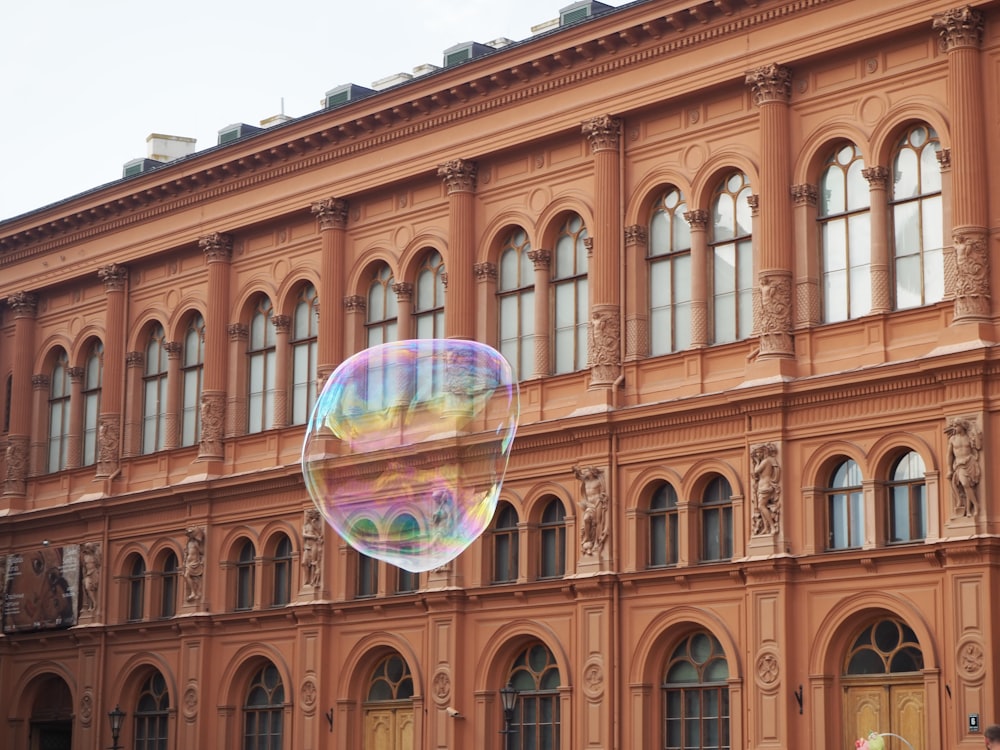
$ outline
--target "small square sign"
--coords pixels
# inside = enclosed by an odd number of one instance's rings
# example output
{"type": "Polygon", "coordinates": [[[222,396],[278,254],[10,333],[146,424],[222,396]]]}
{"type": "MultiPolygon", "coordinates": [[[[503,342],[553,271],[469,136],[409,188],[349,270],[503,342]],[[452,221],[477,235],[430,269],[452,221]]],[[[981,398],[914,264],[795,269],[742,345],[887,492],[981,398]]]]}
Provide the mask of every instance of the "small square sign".
{"type": "Polygon", "coordinates": [[[979,714],[975,713],[970,713],[968,716],[968,733],[978,733],[980,730],[980,718],[979,714]]]}

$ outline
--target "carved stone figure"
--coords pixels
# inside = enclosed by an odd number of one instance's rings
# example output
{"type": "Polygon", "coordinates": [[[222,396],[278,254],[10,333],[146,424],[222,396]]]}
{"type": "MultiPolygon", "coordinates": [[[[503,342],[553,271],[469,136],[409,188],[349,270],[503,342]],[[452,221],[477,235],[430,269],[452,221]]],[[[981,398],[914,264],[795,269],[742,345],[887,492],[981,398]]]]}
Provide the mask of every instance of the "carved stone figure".
{"type": "Polygon", "coordinates": [[[191,602],[200,602],[202,597],[204,568],[204,550],[205,532],[203,527],[189,527],[186,531],[188,539],[185,549],[183,565],[183,576],[186,587],[186,601],[191,602]]]}
{"type": "Polygon", "coordinates": [[[223,456],[223,436],[224,404],[223,397],[217,394],[202,394],[200,406],[201,422],[201,430],[200,453],[206,456],[223,456]]]}
{"type": "Polygon", "coordinates": [[[82,581],[83,607],[88,611],[94,611],[97,606],[101,566],[102,562],[101,545],[97,542],[88,542],[81,545],[82,581]]]}
{"type": "Polygon", "coordinates": [[[752,523],[752,535],[772,535],[778,532],[781,507],[781,490],[780,486],[781,468],[777,456],[777,447],[772,443],[755,445],[751,450],[751,463],[753,500],[752,523]]]}
{"type": "Polygon", "coordinates": [[[574,473],[581,483],[582,495],[580,503],[581,513],[580,530],[581,554],[586,555],[600,554],[609,533],[609,499],[603,470],[595,467],[574,467],[574,473]]]}
{"type": "Polygon", "coordinates": [[[303,526],[303,550],[301,562],[305,575],[306,584],[315,587],[320,586],[322,569],[323,553],[323,527],[319,511],[315,509],[309,509],[305,511],[303,526]]]}
{"type": "Polygon", "coordinates": [[[948,467],[946,477],[951,483],[955,514],[973,518],[978,512],[978,487],[981,477],[980,455],[982,448],[982,433],[974,421],[960,417],[951,420],[944,430],[948,436],[947,463],[948,467]]]}

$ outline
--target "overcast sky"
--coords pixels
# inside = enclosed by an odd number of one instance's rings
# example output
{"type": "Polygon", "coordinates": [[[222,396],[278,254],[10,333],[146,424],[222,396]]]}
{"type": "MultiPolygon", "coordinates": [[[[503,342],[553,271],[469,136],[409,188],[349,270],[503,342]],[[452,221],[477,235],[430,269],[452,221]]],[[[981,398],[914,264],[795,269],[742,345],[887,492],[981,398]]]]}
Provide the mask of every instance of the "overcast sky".
{"type": "MultiPolygon", "coordinates": [[[[552,19],[573,0],[203,0],[146,1],[142,0],[9,0],[0,11],[0,211],[0,220],[25,213],[121,178],[123,163],[146,155],[146,138],[151,132],[196,138],[198,151],[216,145],[219,129],[238,122],[253,124],[282,111],[295,118],[318,110],[325,92],[347,82],[370,86],[375,80],[428,63],[442,65],[443,50],[465,41],[487,42],[502,36],[519,42],[531,36],[531,28],[552,19]]],[[[623,0],[604,0],[610,5],[621,7],[623,0]]]]}

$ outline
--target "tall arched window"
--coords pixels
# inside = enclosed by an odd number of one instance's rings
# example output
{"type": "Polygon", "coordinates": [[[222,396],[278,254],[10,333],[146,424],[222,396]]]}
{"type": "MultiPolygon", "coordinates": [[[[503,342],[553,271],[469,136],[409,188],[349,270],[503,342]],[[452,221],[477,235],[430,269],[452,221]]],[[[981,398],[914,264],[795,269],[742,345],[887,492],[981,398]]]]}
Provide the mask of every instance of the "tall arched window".
{"type": "Polygon", "coordinates": [[[272,304],[266,297],[260,297],[251,318],[248,347],[248,370],[249,376],[248,399],[248,433],[256,433],[273,427],[276,359],[272,304]]]}
{"type": "Polygon", "coordinates": [[[392,653],[383,657],[376,665],[370,677],[364,708],[365,748],[393,748],[397,749],[419,747],[419,742],[414,742],[413,680],[408,664],[398,653],[392,653]]]}
{"type": "Polygon", "coordinates": [[[732,491],[729,483],[723,476],[715,476],[707,486],[701,503],[702,549],[701,560],[706,561],[724,560],[732,557],[733,549],[732,491]]]}
{"type": "Polygon", "coordinates": [[[103,345],[98,340],[91,347],[85,363],[82,394],[83,406],[82,424],[83,428],[82,443],[82,465],[94,465],[97,460],[97,441],[99,422],[103,356],[103,345]]]}
{"type": "Polygon", "coordinates": [[[588,259],[585,241],[589,235],[581,217],[573,214],[564,222],[557,237],[552,262],[552,289],[554,332],[554,374],[574,372],[587,366],[587,337],[589,313],[588,290],[588,259]]]}
{"type": "Polygon", "coordinates": [[[182,366],[182,398],[181,443],[184,446],[196,445],[200,440],[200,403],[203,384],[204,356],[204,341],[205,325],[203,317],[198,313],[191,317],[184,338],[182,366]]]}
{"type": "Polygon", "coordinates": [[[319,321],[319,302],[315,287],[308,283],[301,290],[295,307],[291,332],[292,364],[292,424],[305,424],[311,412],[317,396],[316,380],[317,376],[317,341],[319,321]]]}
{"type": "Polygon", "coordinates": [[[68,358],[65,351],[60,350],[51,371],[48,410],[49,414],[48,457],[47,467],[49,472],[60,471],[66,467],[70,416],[70,387],[68,358]]]}
{"type": "MultiPolygon", "coordinates": [[[[416,540],[420,534],[419,525],[414,515],[403,513],[394,518],[389,529],[389,536],[398,543],[400,551],[416,551],[416,546],[409,544],[409,540],[416,540]]],[[[419,574],[400,567],[392,566],[396,569],[395,579],[395,593],[400,594],[413,592],[417,590],[419,582],[419,574]]]]}
{"type": "Polygon", "coordinates": [[[254,605],[256,551],[254,544],[247,539],[241,546],[236,563],[236,598],[235,609],[240,610],[251,610],[254,605]]]}
{"type": "Polygon", "coordinates": [[[676,647],[666,665],[663,686],[663,750],[717,749],[726,750],[730,749],[730,712],[728,686],[729,669],[721,644],[715,636],[705,631],[699,631],[688,636],[676,647]]]}
{"type": "Polygon", "coordinates": [[[545,507],[541,516],[540,531],[540,559],[539,578],[546,578],[562,577],[565,573],[565,551],[566,543],[565,510],[561,501],[553,497],[545,507]]]}
{"type": "Polygon", "coordinates": [[[712,343],[720,344],[747,338],[751,333],[753,322],[752,292],[753,284],[752,232],[751,211],[748,201],[751,191],[747,176],[741,172],[734,172],[721,182],[715,193],[712,206],[711,252],[712,260],[712,343]]]}
{"type": "Polygon", "coordinates": [[[291,590],[292,557],[292,544],[287,535],[282,535],[275,548],[273,564],[273,587],[272,606],[282,606],[288,604],[290,600],[291,590]]]}
{"type": "Polygon", "coordinates": [[[176,554],[170,550],[165,557],[161,577],[161,617],[166,618],[172,617],[176,614],[178,571],[178,560],[176,554]]]}
{"type": "Polygon", "coordinates": [[[848,459],[839,464],[833,472],[827,492],[828,524],[828,548],[833,550],[862,547],[864,539],[864,520],[861,470],[855,461],[848,459]]]}
{"type": "Polygon", "coordinates": [[[397,297],[393,287],[395,282],[391,271],[387,265],[382,265],[372,280],[368,292],[366,312],[366,338],[368,347],[397,340],[397,297]]]}
{"type": "MultiPolygon", "coordinates": [[[[356,597],[361,598],[374,597],[378,591],[378,560],[358,551],[357,556],[356,597]]],[[[353,528],[352,533],[363,539],[378,540],[378,531],[374,523],[368,519],[360,519],[353,528]]]]}
{"type": "Polygon", "coordinates": [[[833,322],[856,318],[868,314],[872,306],[871,270],[870,189],[862,173],[864,163],[860,150],[852,142],[836,147],[828,159],[820,180],[818,207],[822,253],[823,293],[823,322],[833,322]]]}
{"type": "Polygon", "coordinates": [[[893,466],[887,487],[888,495],[888,512],[889,518],[888,531],[890,543],[903,543],[925,539],[927,532],[927,506],[925,476],[925,464],[918,453],[910,451],[900,457],[893,466]]]}
{"type": "Polygon", "coordinates": [[[491,583],[504,583],[516,581],[518,576],[519,539],[518,534],[518,516],[514,507],[506,501],[500,503],[496,513],[496,520],[492,536],[493,548],[493,560],[491,583]]]}
{"type": "Polygon", "coordinates": [[[146,569],[145,562],[140,555],[134,555],[129,568],[127,583],[128,587],[127,617],[128,621],[141,621],[144,615],[146,569]]]}
{"type": "Polygon", "coordinates": [[[650,309],[649,314],[649,328],[650,354],[654,356],[687,349],[690,345],[692,324],[691,309],[691,238],[689,224],[683,217],[688,208],[680,189],[670,186],[660,198],[651,217],[648,248],[650,309]]]}
{"type": "Polygon", "coordinates": [[[497,292],[499,300],[499,350],[511,365],[519,381],[533,376],[534,371],[534,269],[528,254],[531,249],[526,232],[519,228],[510,233],[500,253],[497,292]]]}
{"type": "Polygon", "coordinates": [[[931,304],[941,300],[944,295],[943,245],[944,241],[943,214],[940,167],[936,158],[941,146],[936,132],[927,125],[919,124],[908,129],[898,142],[893,161],[893,180],[891,198],[895,267],[895,307],[901,309],[931,304]]]}
{"type": "Polygon", "coordinates": [[[662,567],[678,564],[678,500],[676,492],[670,484],[664,482],[656,489],[651,498],[648,512],[649,516],[649,552],[648,563],[649,567],[662,567]]]}
{"type": "Polygon", "coordinates": [[[283,746],[283,725],[284,695],[283,683],[276,667],[271,664],[267,664],[255,674],[250,684],[243,710],[244,716],[242,750],[280,750],[283,746]]]}
{"type": "Polygon", "coordinates": [[[445,266],[441,254],[435,250],[429,250],[416,274],[413,312],[415,320],[416,338],[443,338],[445,334],[444,327],[444,284],[445,266]]]}
{"type": "Polygon", "coordinates": [[[559,668],[551,651],[541,643],[535,643],[519,654],[512,664],[508,683],[518,691],[513,718],[510,727],[513,746],[519,750],[556,750],[560,748],[561,716],[559,696],[560,676],[559,668]]]}
{"type": "Polygon", "coordinates": [[[166,435],[168,358],[164,330],[162,326],[156,324],[151,330],[146,344],[143,383],[144,392],[143,401],[143,428],[142,451],[145,455],[163,449],[166,435]]]}
{"type": "Polygon", "coordinates": [[[168,750],[168,718],[170,705],[166,682],[160,672],[155,672],[145,681],[140,690],[134,716],[134,738],[133,747],[137,750],[168,750]]]}

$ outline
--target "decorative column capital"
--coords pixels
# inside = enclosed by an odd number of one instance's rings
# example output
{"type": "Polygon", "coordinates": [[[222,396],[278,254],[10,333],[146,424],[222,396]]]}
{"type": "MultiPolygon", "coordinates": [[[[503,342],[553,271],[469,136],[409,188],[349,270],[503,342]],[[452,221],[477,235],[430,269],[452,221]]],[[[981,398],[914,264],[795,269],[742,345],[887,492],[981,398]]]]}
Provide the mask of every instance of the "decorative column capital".
{"type": "Polygon", "coordinates": [[[951,167],[951,148],[943,148],[936,152],[936,157],[941,171],[948,171],[951,167]]]}
{"type": "Polygon", "coordinates": [[[367,307],[366,298],[360,295],[350,295],[344,297],[343,303],[345,311],[349,313],[365,312],[367,307]]]}
{"type": "Polygon", "coordinates": [[[709,218],[708,211],[703,209],[696,209],[684,212],[683,217],[692,229],[699,230],[703,230],[707,229],[709,218]]]}
{"type": "Polygon", "coordinates": [[[271,320],[272,324],[277,332],[287,334],[290,330],[292,321],[291,316],[280,314],[278,315],[272,315],[271,320]]]}
{"type": "Polygon", "coordinates": [[[72,383],[81,383],[85,374],[85,368],[76,366],[67,368],[67,373],[72,383]]]}
{"type": "Polygon", "coordinates": [[[981,12],[968,6],[964,6],[933,15],[932,28],[939,33],[941,49],[945,51],[966,47],[978,48],[981,46],[984,28],[984,20],[981,12]]]}
{"type": "Polygon", "coordinates": [[[50,385],[50,377],[46,374],[33,374],[31,379],[33,390],[47,390],[50,385]]]}
{"type": "Polygon", "coordinates": [[[392,290],[396,295],[398,301],[409,301],[412,299],[413,291],[413,284],[408,282],[399,282],[392,284],[392,290]]]}
{"type": "Polygon", "coordinates": [[[541,249],[527,251],[528,258],[532,261],[533,265],[536,270],[547,269],[550,267],[551,261],[551,253],[549,250],[541,249]]]}
{"type": "Polygon", "coordinates": [[[332,197],[311,203],[311,211],[317,218],[320,230],[341,229],[345,228],[347,223],[349,205],[347,200],[332,197]]]}
{"type": "Polygon", "coordinates": [[[127,268],[121,265],[113,263],[99,268],[97,272],[99,277],[104,283],[106,292],[119,291],[123,291],[128,275],[127,268]]]}
{"type": "Polygon", "coordinates": [[[497,279],[497,265],[491,262],[475,263],[473,269],[475,277],[479,282],[494,281],[497,279]]]}
{"type": "Polygon", "coordinates": [[[210,234],[204,235],[198,238],[199,248],[205,253],[206,257],[209,262],[217,261],[224,262],[228,262],[231,258],[233,243],[233,239],[231,235],[216,232],[210,234]]]}
{"type": "Polygon", "coordinates": [[[625,227],[624,233],[626,246],[646,245],[648,241],[648,230],[643,225],[630,225],[625,227]]]}
{"type": "Polygon", "coordinates": [[[600,115],[582,123],[582,132],[587,138],[590,144],[592,153],[608,150],[618,150],[622,124],[622,119],[607,115],[600,115]]]}
{"type": "Polygon", "coordinates": [[[181,342],[173,341],[168,341],[163,344],[164,348],[167,353],[169,359],[178,359],[183,350],[183,345],[181,342]]]}
{"type": "Polygon", "coordinates": [[[145,356],[143,351],[131,351],[126,353],[126,364],[127,368],[143,368],[145,364],[145,356]]]}
{"type": "Polygon", "coordinates": [[[475,162],[462,159],[454,159],[438,166],[437,175],[444,180],[448,194],[464,192],[475,192],[478,171],[475,162]]]}
{"type": "Polygon", "coordinates": [[[37,311],[38,298],[36,294],[22,291],[11,294],[7,299],[7,305],[13,309],[16,317],[34,317],[37,311]]]}
{"type": "Polygon", "coordinates": [[[754,103],[758,106],[770,102],[787,103],[791,97],[792,74],[790,68],[774,63],[759,67],[747,72],[745,80],[746,85],[750,86],[754,103]]]}
{"type": "Polygon", "coordinates": [[[752,194],[747,196],[747,203],[751,210],[751,216],[757,216],[759,212],[760,200],[760,194],[752,194]]]}
{"type": "Polygon", "coordinates": [[[815,206],[818,199],[818,190],[816,186],[809,184],[800,184],[792,186],[791,193],[795,205],[804,205],[815,206]]]}
{"type": "Polygon", "coordinates": [[[886,189],[889,183],[890,173],[889,169],[884,166],[878,165],[862,169],[862,175],[869,184],[870,189],[886,189]]]}
{"type": "Polygon", "coordinates": [[[230,341],[248,340],[249,336],[249,329],[247,326],[240,323],[232,323],[227,326],[227,334],[230,341]]]}

